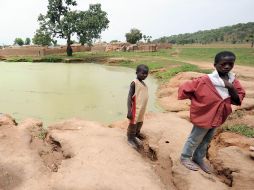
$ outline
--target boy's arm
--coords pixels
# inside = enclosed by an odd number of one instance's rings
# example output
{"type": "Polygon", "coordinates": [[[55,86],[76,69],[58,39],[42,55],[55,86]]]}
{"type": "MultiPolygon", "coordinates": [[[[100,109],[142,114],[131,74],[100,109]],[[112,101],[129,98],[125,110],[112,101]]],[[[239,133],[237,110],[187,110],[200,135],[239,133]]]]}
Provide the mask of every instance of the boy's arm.
{"type": "Polygon", "coordinates": [[[128,113],[127,114],[127,118],[131,120],[133,116],[132,115],[132,98],[135,92],[135,84],[133,81],[130,86],[128,97],[127,102],[128,113]]]}
{"type": "Polygon", "coordinates": [[[227,80],[223,80],[225,84],[225,86],[228,90],[231,97],[232,104],[237,105],[241,105],[241,103],[243,99],[245,96],[245,92],[240,83],[236,78],[233,83],[234,84],[229,83],[227,80]]]}
{"type": "Polygon", "coordinates": [[[190,81],[188,81],[180,85],[178,91],[178,99],[180,100],[187,99],[191,99],[193,96],[197,86],[198,86],[199,80],[199,78],[195,79],[194,79],[190,81]]]}

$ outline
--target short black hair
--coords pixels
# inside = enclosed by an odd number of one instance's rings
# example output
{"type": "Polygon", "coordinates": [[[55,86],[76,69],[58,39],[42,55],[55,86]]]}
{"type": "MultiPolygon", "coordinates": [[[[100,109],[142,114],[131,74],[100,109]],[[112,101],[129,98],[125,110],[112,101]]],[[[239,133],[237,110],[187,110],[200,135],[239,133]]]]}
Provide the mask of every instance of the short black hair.
{"type": "Polygon", "coordinates": [[[145,70],[149,71],[149,70],[148,66],[144,64],[141,64],[136,67],[136,72],[140,72],[141,70],[145,70]]]}
{"type": "Polygon", "coordinates": [[[218,52],[220,53],[216,54],[214,61],[215,65],[216,64],[221,60],[226,57],[233,57],[234,61],[236,58],[236,57],[234,53],[229,51],[221,51],[223,52],[218,52]]]}

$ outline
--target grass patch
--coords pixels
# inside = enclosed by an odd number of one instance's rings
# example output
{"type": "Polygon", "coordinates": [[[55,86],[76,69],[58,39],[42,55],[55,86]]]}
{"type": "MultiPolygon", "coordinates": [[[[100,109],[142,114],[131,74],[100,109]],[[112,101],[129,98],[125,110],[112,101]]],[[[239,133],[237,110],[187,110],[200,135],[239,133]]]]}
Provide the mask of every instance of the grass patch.
{"type": "Polygon", "coordinates": [[[8,62],[63,62],[63,58],[61,56],[57,55],[51,55],[51,56],[35,57],[23,56],[25,57],[11,57],[6,60],[8,62]]]}
{"type": "Polygon", "coordinates": [[[33,59],[32,63],[33,62],[63,62],[63,59],[60,57],[55,57],[51,56],[53,57],[44,57],[37,59],[33,59]]]}
{"type": "Polygon", "coordinates": [[[227,131],[229,131],[243,135],[247,137],[253,138],[254,136],[254,128],[247,126],[249,125],[239,124],[235,124],[237,125],[229,126],[225,126],[223,129],[227,131]]]}
{"type": "Polygon", "coordinates": [[[209,70],[200,69],[198,66],[190,64],[182,64],[184,65],[180,65],[180,66],[169,69],[164,72],[155,73],[157,74],[155,76],[163,81],[165,81],[173,77],[177,74],[181,72],[188,72],[188,71],[204,73],[208,73],[212,72],[209,70]]]}
{"type": "Polygon", "coordinates": [[[42,128],[39,134],[38,133],[38,138],[42,140],[44,140],[45,139],[47,134],[47,130],[43,128],[42,128]]]}
{"type": "Polygon", "coordinates": [[[11,62],[32,62],[33,60],[33,58],[31,57],[11,57],[6,60],[4,61],[11,62]]]}
{"type": "Polygon", "coordinates": [[[223,51],[232,51],[236,56],[236,64],[239,65],[243,65],[254,66],[254,61],[253,63],[254,57],[254,48],[234,48],[230,47],[226,48],[215,48],[213,47],[209,48],[205,47],[201,48],[197,48],[193,47],[194,48],[189,47],[187,48],[181,47],[177,47],[170,50],[172,52],[178,52],[177,58],[180,59],[203,61],[207,61],[213,63],[215,55],[220,52],[223,51]]]}
{"type": "Polygon", "coordinates": [[[137,65],[142,64],[146,64],[149,68],[150,70],[162,68],[166,65],[165,64],[161,62],[155,61],[151,61],[149,62],[145,60],[142,61],[142,60],[133,61],[129,60],[124,60],[119,62],[119,66],[123,66],[127,67],[136,68],[137,65]]]}

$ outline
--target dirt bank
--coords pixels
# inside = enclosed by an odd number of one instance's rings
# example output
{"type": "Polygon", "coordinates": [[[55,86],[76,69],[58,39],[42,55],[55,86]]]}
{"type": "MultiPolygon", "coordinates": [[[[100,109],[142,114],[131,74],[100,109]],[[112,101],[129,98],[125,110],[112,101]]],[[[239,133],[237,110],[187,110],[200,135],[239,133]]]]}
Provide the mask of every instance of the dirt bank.
{"type": "Polygon", "coordinates": [[[11,189],[23,190],[32,189],[41,189],[45,190],[58,189],[64,190],[65,189],[113,189],[117,190],[122,189],[149,189],[147,190],[165,189],[159,178],[153,171],[152,168],[137,152],[127,145],[124,133],[119,129],[113,129],[105,127],[98,123],[76,119],[72,119],[51,125],[49,128],[45,138],[43,141],[43,131],[41,127],[41,122],[32,119],[28,119],[17,126],[10,124],[0,126],[0,172],[0,189],[8,190],[11,189]]]}
{"type": "Polygon", "coordinates": [[[126,142],[126,126],[125,122],[119,122],[115,125],[111,125],[111,128],[103,126],[99,123],[77,119],[71,119],[51,125],[46,133],[43,131],[41,122],[33,119],[29,119],[17,125],[9,124],[0,125],[0,139],[1,147],[0,164],[2,173],[0,176],[0,189],[92,189],[138,189],[149,189],[153,190],[160,189],[200,189],[205,189],[208,185],[212,189],[227,189],[227,185],[223,183],[214,175],[208,175],[201,171],[197,172],[191,172],[180,165],[178,159],[180,150],[188,133],[191,128],[190,123],[185,120],[179,118],[174,114],[170,113],[148,114],[146,120],[143,131],[146,136],[146,153],[142,155],[131,148],[126,142]]]}

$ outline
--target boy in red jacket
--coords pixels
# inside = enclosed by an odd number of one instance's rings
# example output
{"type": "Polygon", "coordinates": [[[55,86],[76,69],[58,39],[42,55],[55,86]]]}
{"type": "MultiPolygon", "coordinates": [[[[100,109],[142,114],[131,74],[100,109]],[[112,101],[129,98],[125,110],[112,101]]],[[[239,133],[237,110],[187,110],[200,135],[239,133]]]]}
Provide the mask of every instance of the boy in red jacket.
{"type": "Polygon", "coordinates": [[[216,70],[212,73],[195,79],[191,81],[186,82],[179,87],[178,94],[178,99],[191,99],[190,114],[190,119],[193,124],[193,128],[184,146],[180,160],[183,165],[188,169],[196,171],[200,168],[207,173],[211,173],[209,166],[205,163],[203,159],[206,155],[208,146],[211,141],[216,128],[223,124],[232,111],[231,104],[240,105],[245,95],[245,92],[240,83],[236,78],[234,74],[230,72],[234,66],[234,64],[236,57],[232,52],[224,51],[219,53],[215,56],[214,65],[216,70]]]}

